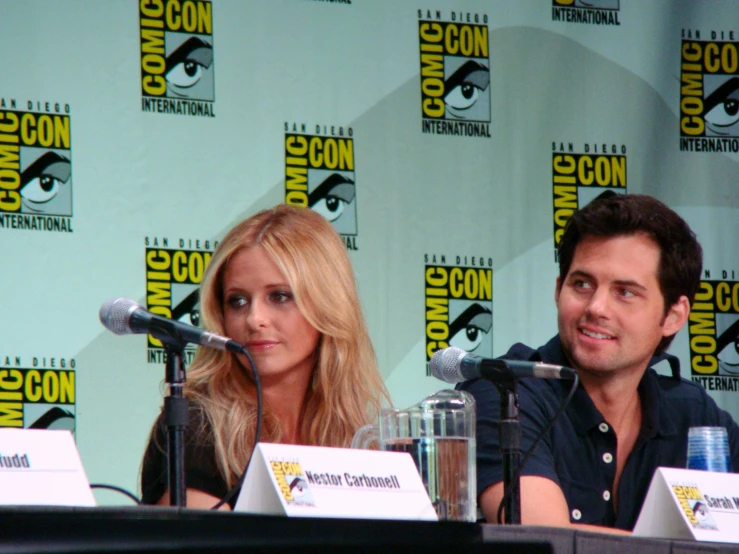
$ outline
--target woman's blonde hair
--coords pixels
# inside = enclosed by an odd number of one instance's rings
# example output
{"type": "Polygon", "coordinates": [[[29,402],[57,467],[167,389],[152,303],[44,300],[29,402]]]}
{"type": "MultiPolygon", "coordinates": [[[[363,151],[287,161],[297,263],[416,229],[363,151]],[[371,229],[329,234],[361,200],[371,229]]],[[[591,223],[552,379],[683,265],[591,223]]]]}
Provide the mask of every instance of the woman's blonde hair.
{"type": "MultiPolygon", "coordinates": [[[[320,334],[312,383],[307,393],[300,431],[301,443],[311,445],[347,447],[359,427],[375,419],[383,401],[390,401],[377,366],[374,353],[361,311],[352,268],[342,240],[324,217],[310,209],[280,205],[258,213],[235,226],[220,243],[207,268],[200,288],[200,305],[203,328],[225,336],[223,309],[223,274],[228,263],[238,251],[259,245],[264,249],[286,277],[300,312],[320,334]]],[[[201,437],[214,443],[219,470],[230,488],[245,468],[253,449],[257,408],[252,375],[232,353],[200,347],[187,374],[185,395],[205,413],[212,437],[201,437]]],[[[265,410],[261,441],[279,443],[281,436],[280,421],[265,410]]]]}

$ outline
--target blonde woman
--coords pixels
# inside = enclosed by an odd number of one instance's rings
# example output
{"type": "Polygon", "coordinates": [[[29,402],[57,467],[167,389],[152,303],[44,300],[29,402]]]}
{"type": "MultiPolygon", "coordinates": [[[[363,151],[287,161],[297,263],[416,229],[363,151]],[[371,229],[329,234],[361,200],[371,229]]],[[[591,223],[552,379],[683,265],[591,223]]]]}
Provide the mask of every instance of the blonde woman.
{"type": "MultiPolygon", "coordinates": [[[[357,428],[374,421],[383,401],[389,401],[375,358],[358,299],[353,273],[343,242],[328,222],[320,215],[309,209],[281,205],[255,214],[232,229],[222,241],[209,264],[199,292],[203,328],[231,338],[245,345],[258,369],[264,398],[263,442],[348,447],[357,428]]],[[[252,454],[257,414],[255,389],[250,366],[245,356],[201,347],[188,371],[185,393],[190,403],[190,420],[186,442],[187,507],[210,508],[236,483],[252,454]]],[[[169,505],[166,470],[166,443],[161,417],[154,428],[143,462],[142,485],[144,503],[169,505]]]]}

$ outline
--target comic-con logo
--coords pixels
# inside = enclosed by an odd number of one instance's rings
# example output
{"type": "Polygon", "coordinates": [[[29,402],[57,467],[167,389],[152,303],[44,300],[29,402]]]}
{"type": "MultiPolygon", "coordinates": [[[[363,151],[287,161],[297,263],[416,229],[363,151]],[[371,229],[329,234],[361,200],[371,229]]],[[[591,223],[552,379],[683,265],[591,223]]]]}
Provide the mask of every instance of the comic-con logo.
{"type": "Polygon", "coordinates": [[[0,427],[42,429],[68,430],[74,432],[76,419],[76,400],[75,359],[61,358],[33,357],[30,366],[24,364],[20,356],[12,357],[8,356],[0,360],[0,427]]]}
{"type": "Polygon", "coordinates": [[[447,257],[426,254],[424,258],[425,264],[425,293],[426,359],[427,364],[436,350],[452,346],[486,357],[492,357],[492,278],[493,274],[491,258],[459,256],[449,258],[454,264],[447,265],[447,257]]]}
{"type": "Polygon", "coordinates": [[[418,10],[419,28],[421,106],[422,110],[422,132],[432,134],[490,137],[489,124],[491,120],[489,45],[487,15],[452,12],[450,18],[443,20],[440,11],[418,10]]]}
{"type": "Polygon", "coordinates": [[[286,503],[307,506],[315,506],[314,500],[301,466],[300,462],[294,461],[270,460],[269,465],[281,494],[286,503]]]}
{"type": "Polygon", "coordinates": [[[672,484],[671,487],[674,495],[691,525],[695,528],[717,530],[718,528],[709,510],[708,502],[696,485],[692,484],[687,485],[679,484],[672,484]]]}
{"type": "Polygon", "coordinates": [[[3,99],[0,105],[0,229],[14,229],[65,232],[72,233],[72,192],[71,137],[69,105],[52,104],[48,102],[28,102],[28,111],[17,110],[17,101],[3,99]]]}
{"type": "Polygon", "coordinates": [[[552,20],[579,23],[598,25],[620,25],[619,17],[620,5],[620,0],[552,0],[552,20]]]}
{"type": "Polygon", "coordinates": [[[169,113],[194,116],[215,117],[214,106],[215,95],[214,78],[213,27],[212,4],[206,0],[140,0],[139,5],[142,110],[146,112],[169,113]]]}
{"type": "MultiPolygon", "coordinates": [[[[725,391],[739,391],[739,281],[725,280],[702,280],[689,316],[688,324],[692,380],[699,383],[708,390],[725,391]]],[[[722,275],[728,276],[728,272],[724,271],[722,275]]]]}
{"type": "Polygon", "coordinates": [[[681,45],[680,127],[680,147],[681,151],[710,152],[739,152],[739,43],[721,40],[725,33],[712,31],[710,41],[700,41],[700,31],[683,30],[683,37],[681,45]]]}
{"type": "Polygon", "coordinates": [[[553,211],[555,258],[556,262],[556,250],[560,242],[566,225],[574,211],[588,204],[591,200],[604,194],[627,193],[626,147],[606,144],[594,145],[585,144],[582,152],[576,153],[572,143],[552,142],[553,152],[552,162],[553,174],[553,211]]]}
{"type": "MultiPolygon", "coordinates": [[[[211,242],[180,239],[178,243],[173,243],[179,248],[170,248],[168,238],[145,237],[146,279],[146,303],[148,311],[164,317],[177,320],[192,326],[199,326],[200,322],[199,289],[206,267],[212,256],[211,242]]],[[[159,339],[148,335],[148,345],[147,357],[148,363],[161,363],[166,361],[164,347],[159,339]]],[[[189,345],[185,350],[186,363],[191,363],[196,349],[195,345],[189,345]]],[[[212,244],[214,250],[219,245],[217,241],[212,244]]]]}
{"type": "Polygon", "coordinates": [[[294,206],[309,208],[324,216],[341,236],[348,250],[358,250],[357,240],[358,234],[356,195],[356,179],[354,145],[352,128],[316,125],[314,134],[307,134],[307,125],[285,122],[285,202],[294,206]]]}

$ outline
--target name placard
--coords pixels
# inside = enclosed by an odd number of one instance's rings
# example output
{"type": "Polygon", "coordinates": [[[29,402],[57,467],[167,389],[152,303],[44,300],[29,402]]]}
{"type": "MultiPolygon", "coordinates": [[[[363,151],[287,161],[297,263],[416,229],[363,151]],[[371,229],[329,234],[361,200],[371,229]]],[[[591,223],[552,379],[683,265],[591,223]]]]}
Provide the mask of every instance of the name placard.
{"type": "Polygon", "coordinates": [[[261,443],[256,446],[245,481],[235,507],[235,511],[296,517],[322,517],[384,519],[438,520],[412,458],[407,453],[261,443]]]}
{"type": "Polygon", "coordinates": [[[640,514],[633,532],[635,536],[656,537],[718,542],[739,543],[739,474],[710,472],[704,471],[669,468],[658,468],[652,480],[640,514]]]}
{"type": "Polygon", "coordinates": [[[72,434],[66,430],[0,429],[0,505],[44,505],[67,506],[95,506],[96,504],[80,459],[72,434]]]}

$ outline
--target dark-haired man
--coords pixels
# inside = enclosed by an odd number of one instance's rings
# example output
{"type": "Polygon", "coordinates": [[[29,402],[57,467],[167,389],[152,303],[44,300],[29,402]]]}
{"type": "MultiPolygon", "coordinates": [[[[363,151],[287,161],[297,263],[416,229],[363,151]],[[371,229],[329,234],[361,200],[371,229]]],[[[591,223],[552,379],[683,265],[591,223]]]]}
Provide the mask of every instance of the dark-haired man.
{"type": "MultiPolygon", "coordinates": [[[[664,352],[686,321],[699,284],[703,252],[691,229],[680,216],[658,200],[644,195],[618,195],[596,199],[573,215],[563,235],[558,252],[560,270],[555,289],[559,334],[537,350],[516,343],[503,358],[543,361],[577,368],[581,383],[570,405],[543,439],[523,469],[521,480],[521,515],[523,524],[564,526],[586,524],[632,530],[656,467],[686,467],[687,431],[692,426],[722,426],[728,429],[732,463],[739,470],[739,428],[699,385],[680,378],[678,359],[664,352]],[[672,377],[659,376],[650,366],[667,359],[672,369],[672,377]]],[[[478,494],[480,506],[487,520],[494,523],[503,492],[503,471],[498,439],[499,395],[494,385],[484,380],[472,380],[458,386],[474,395],[477,401],[478,494]]],[[[527,450],[566,398],[571,381],[524,379],[518,385],[523,452],[527,450]]]]}

